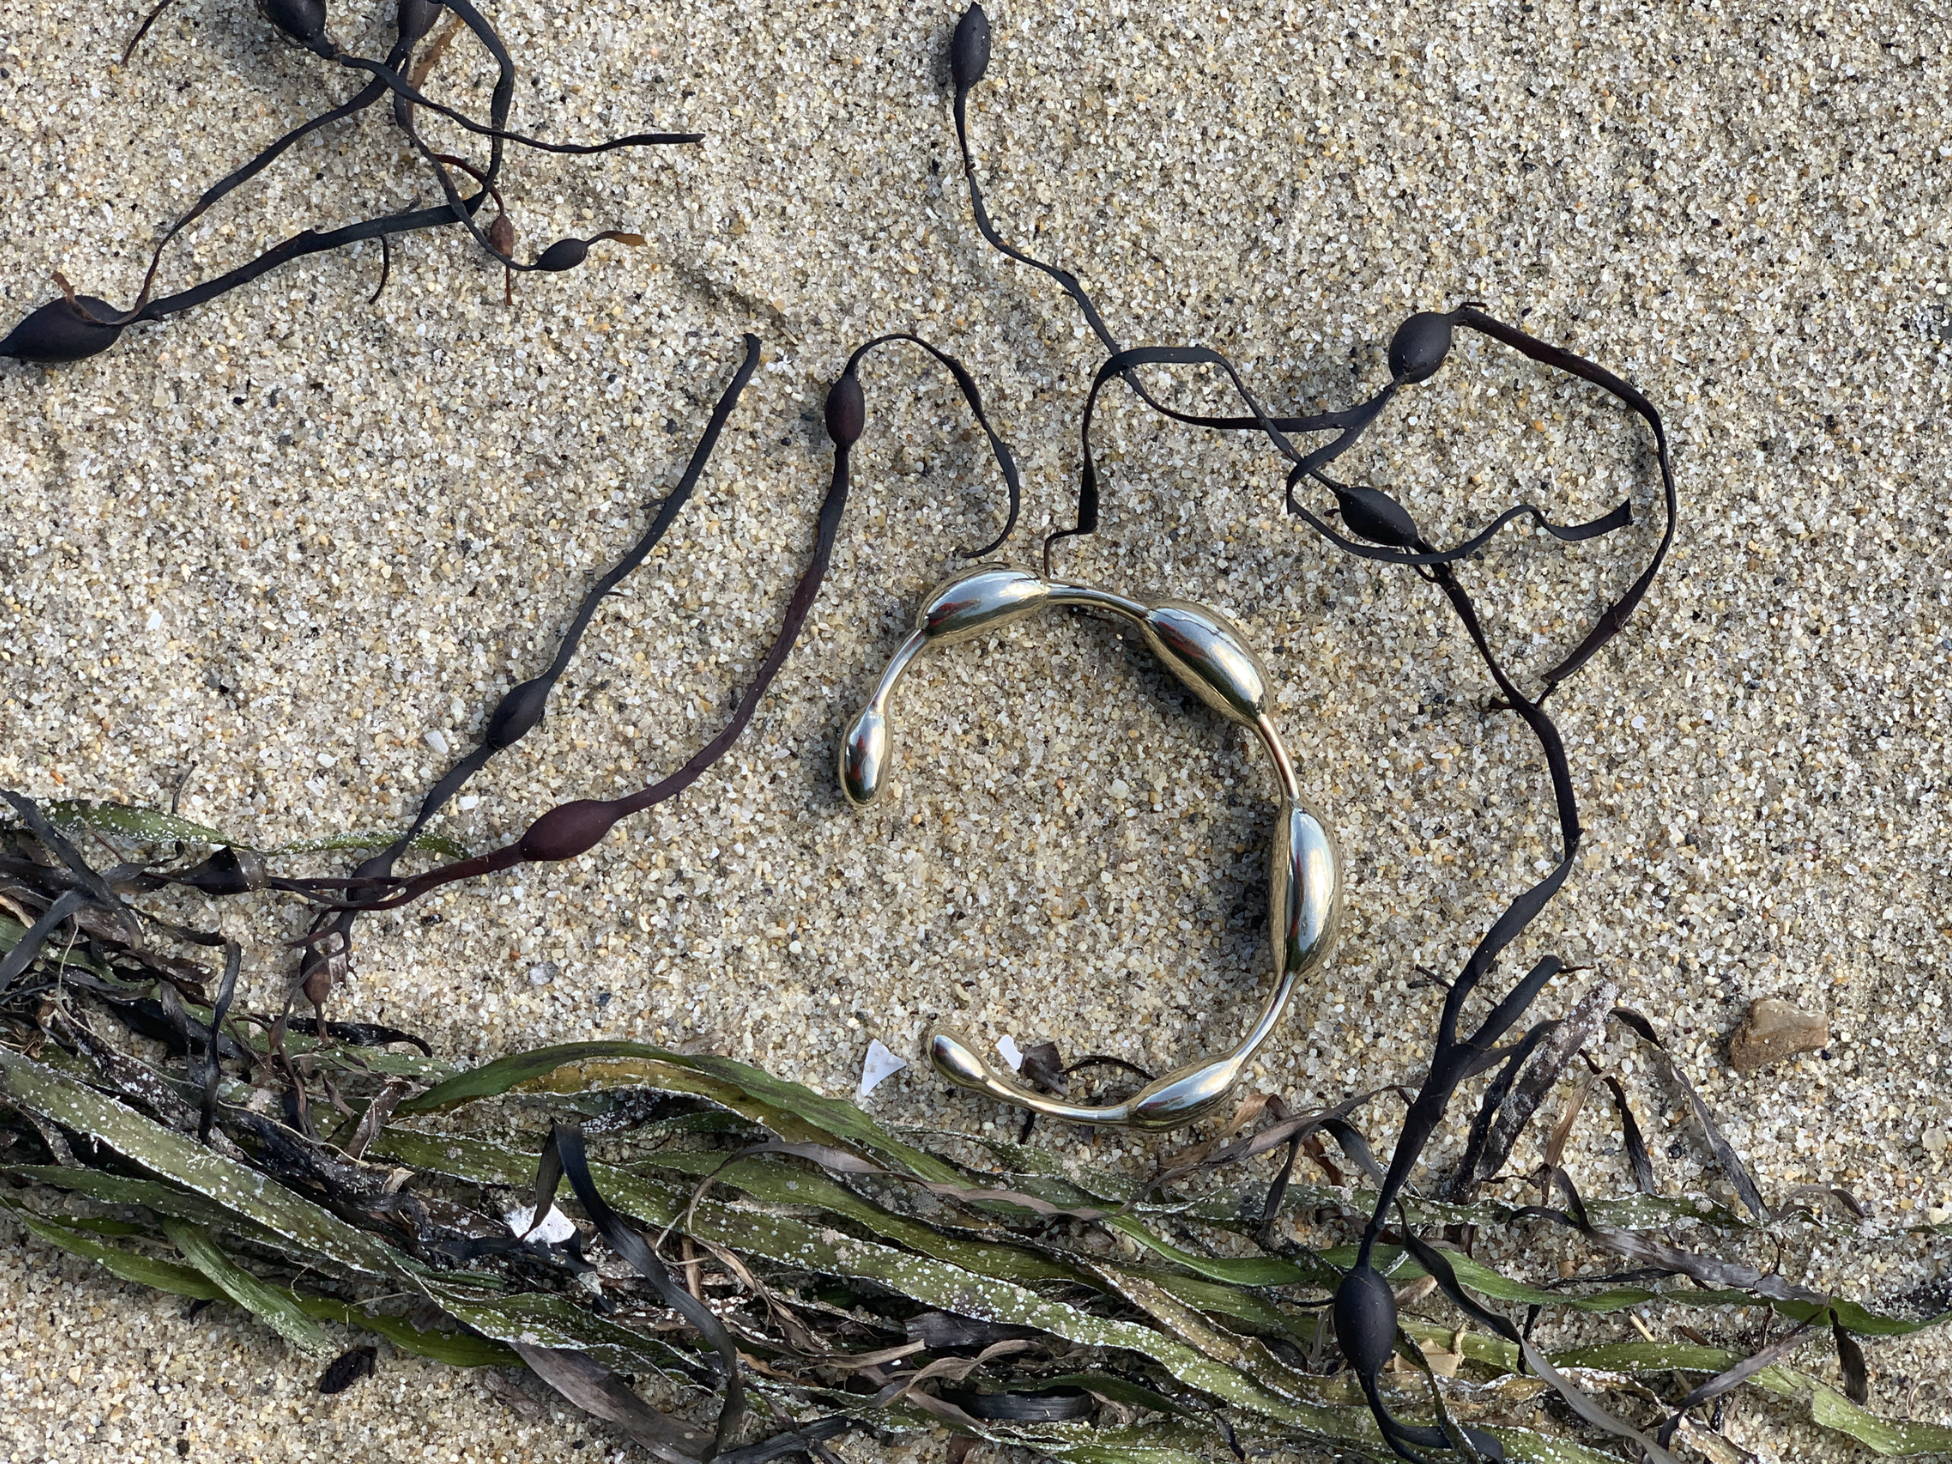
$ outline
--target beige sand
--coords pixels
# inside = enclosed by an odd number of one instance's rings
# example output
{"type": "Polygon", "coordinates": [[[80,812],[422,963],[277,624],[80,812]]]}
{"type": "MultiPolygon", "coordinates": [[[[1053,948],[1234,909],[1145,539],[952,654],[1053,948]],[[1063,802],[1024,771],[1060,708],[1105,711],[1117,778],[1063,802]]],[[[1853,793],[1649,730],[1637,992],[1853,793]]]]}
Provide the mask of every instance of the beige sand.
{"type": "MultiPolygon", "coordinates": [[[[1949,725],[1948,272],[1946,16],[1932,7],[1804,7],[1784,15],[1553,4],[1003,7],[977,124],[996,211],[1016,236],[1079,270],[1127,340],[1221,346],[1277,405],[1340,404],[1382,379],[1382,346],[1405,313],[1471,298],[1629,374],[1668,412],[1687,508],[1671,571],[1627,635],[1560,698],[1591,837],[1571,889],[1514,957],[1551,950],[1600,969],[1659,1022],[1770,1192],[1813,1181],[1850,1185],[1884,1233],[1946,1215],[1949,725]],[[1750,999],[1768,994],[1830,1015],[1829,1051],[1738,1079],[1722,1043],[1750,999]]],[[[501,300],[501,275],[449,235],[408,240],[375,308],[376,248],[307,262],[69,370],[0,370],[0,784],[156,805],[268,840],[396,823],[504,685],[537,669],[568,608],[671,484],[747,329],[769,354],[697,500],[654,562],[603,613],[547,727],[495,765],[446,831],[486,848],[562,797],[620,791],[673,766],[715,726],[772,632],[829,470],[816,410],[847,349],[873,332],[914,328],[964,357],[985,383],[1032,484],[1020,554],[1069,513],[1077,409],[1097,356],[1049,282],[983,248],[957,186],[942,69],[950,6],[549,6],[514,0],[495,15],[531,65],[518,116],[546,136],[695,125],[708,145],[583,161],[516,156],[508,180],[525,240],[638,226],[652,241],[501,300]]],[[[946,382],[892,353],[873,361],[858,493],[817,619],[751,735],[706,783],[574,865],[485,882],[369,925],[343,1011],[424,1030],[463,1058],[596,1034],[705,1041],[838,1093],[850,1090],[871,1036],[909,1054],[930,1018],[1168,1065],[1244,1019],[1265,980],[1255,895],[1265,793],[1249,751],[1099,626],[1028,627],[928,665],[907,700],[899,799],[863,816],[835,792],[831,746],[923,590],[998,523],[994,474],[946,382]]],[[[1411,577],[1335,556],[1284,515],[1268,453],[1160,423],[1120,398],[1106,417],[1107,530],[1062,552],[1076,574],[1221,605],[1265,648],[1305,784],[1336,812],[1353,874],[1346,943],[1265,1064],[1263,1082],[1304,1101],[1414,1075],[1435,1004],[1415,968],[1447,970],[1550,849],[1535,751],[1514,722],[1479,715],[1484,682],[1436,595],[1411,577]]],[[[518,1460],[616,1457],[616,1441],[564,1414],[527,1425],[473,1382],[400,1360],[335,1402],[260,1330],[137,1293],[10,1236],[0,1296],[0,1459],[518,1460]]],[[[126,299],[158,223],[255,146],[352,86],[272,39],[249,5],[186,0],[118,70],[134,10],[0,2],[0,316],[38,304],[56,267],[86,290],[126,299]]],[[[1524,493],[1581,518],[1649,481],[1636,429],[1604,401],[1474,340],[1349,462],[1448,537],[1524,493]]],[[[171,278],[200,279],[288,232],[430,193],[378,122],[318,141],[191,231],[171,278]]],[[[1569,549],[1513,532],[1472,572],[1507,647],[1536,669],[1652,545],[1647,512],[1619,542],[1569,549]]],[[[1893,1305],[1938,1277],[1946,1244],[1837,1241],[1800,1263],[1855,1295],[1893,1305]]],[[[1881,1403],[1952,1422],[1943,1341],[1874,1348],[1881,1403]]],[[[1671,1184],[1714,1188],[1676,1102],[1616,1038],[1671,1184]]],[[[1850,1457],[1746,1404],[1737,1430],[1762,1459],[1850,1457]]],[[[885,1114],[994,1118],[910,1071],[876,1097],[885,1114]]],[[[1589,1189],[1626,1187],[1616,1140],[1591,1121],[1571,1157],[1589,1189]]],[[[259,941],[254,990],[278,979],[264,922],[230,912],[259,941]]],[[[345,4],[345,39],[383,44],[345,4]]]]}

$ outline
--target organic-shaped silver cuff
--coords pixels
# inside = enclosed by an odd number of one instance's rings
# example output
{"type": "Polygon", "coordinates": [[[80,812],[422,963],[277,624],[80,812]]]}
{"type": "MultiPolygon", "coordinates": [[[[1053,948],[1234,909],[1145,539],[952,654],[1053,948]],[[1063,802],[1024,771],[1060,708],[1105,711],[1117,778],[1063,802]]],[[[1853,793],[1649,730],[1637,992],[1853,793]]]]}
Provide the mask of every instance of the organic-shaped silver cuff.
{"type": "Polygon", "coordinates": [[[1233,625],[1212,609],[1178,600],[1138,601],[1083,585],[1054,581],[1006,564],[983,564],[942,584],[920,608],[915,629],[896,650],[868,702],[843,734],[839,755],[840,780],[850,803],[864,807],[880,793],[893,755],[888,710],[894,686],[925,647],[953,644],[1053,606],[1073,606],[1121,617],[1135,624],[1157,657],[1210,707],[1255,732],[1271,757],[1278,793],[1278,815],[1270,853],[1270,928],[1278,979],[1257,1020],[1243,1040],[1221,1056],[1178,1068],[1119,1103],[1098,1106],[1069,1103],[1034,1092],[985,1059],[967,1039],[938,1027],[928,1038],[929,1059],[941,1074],[960,1085],[1048,1116],[1077,1122],[1164,1129],[1186,1123],[1222,1105],[1275,1028],[1298,982],[1326,958],[1337,934],[1341,905],[1340,860],[1322,814],[1299,792],[1290,759],[1267,713],[1266,672],[1233,625]]]}

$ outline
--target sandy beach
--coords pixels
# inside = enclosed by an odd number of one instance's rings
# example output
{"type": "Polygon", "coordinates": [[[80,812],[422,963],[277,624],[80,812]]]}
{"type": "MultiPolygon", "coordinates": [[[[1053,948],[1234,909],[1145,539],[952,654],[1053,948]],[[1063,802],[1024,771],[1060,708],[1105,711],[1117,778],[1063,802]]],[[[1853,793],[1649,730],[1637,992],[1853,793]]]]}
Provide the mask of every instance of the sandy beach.
{"type": "MultiPolygon", "coordinates": [[[[1670,566],[1626,632],[1557,695],[1588,838],[1570,885],[1504,968],[1555,952],[1580,967],[1541,999],[1551,1013],[1601,977],[1656,1023],[1768,1193],[1838,1184],[1868,1207],[1862,1231],[1799,1239],[1784,1268],[1855,1298],[1919,1315],[1946,1306],[1949,1209],[1952,729],[1952,301],[1948,17],[1942,10],[1525,4],[1139,7],[995,4],[995,60],[971,111],[982,175],[1001,228],[1080,274],[1124,342],[1217,347],[1283,412],[1347,405],[1383,384],[1389,335],[1410,312],[1471,302],[1629,377],[1666,413],[1684,506],[1670,566]],[[1738,1074],[1725,1043],[1753,999],[1775,996],[1829,1021],[1824,1050],[1738,1074]]],[[[943,57],[953,5],[558,7],[508,0],[493,15],[525,67],[517,123],[546,138],[686,127],[705,143],[576,159],[515,152],[505,182],[524,246],[614,227],[648,240],[515,285],[451,229],[401,240],[381,299],[376,244],[303,261],[71,367],[0,366],[0,786],[163,808],[264,843],[400,824],[508,685],[540,669],[574,604],[669,492],[750,330],[766,355],[693,502],[647,565],[601,611],[545,725],[483,773],[440,829],[473,851],[503,844],[555,802],[632,790],[680,763],[721,724],[778,625],[831,466],[820,402],[855,344],[912,330],[968,363],[1025,472],[1019,563],[1074,512],[1079,412],[1101,353],[1059,291],[983,245],[960,187],[943,57]]],[[[699,1044],[846,1095],[872,1038],[910,1059],[931,1020],[1166,1069],[1247,1024],[1263,990],[1267,779],[1254,748],[1100,622],[1050,618],[925,661],[904,686],[895,788],[860,812],[836,788],[833,747],[928,588],[1002,525],[1000,480],[952,385],[918,353],[886,350],[865,367],[869,423],[832,572],[807,633],[746,738],[699,784],[575,862],[474,882],[367,923],[336,1013],[418,1030],[457,1061],[588,1036],[699,1044]]],[[[1281,508],[1282,464],[1251,437],[1178,427],[1112,391],[1099,411],[1104,528],[1057,550],[1066,574],[1220,607],[1263,653],[1302,786],[1333,813],[1350,873],[1341,950],[1296,1003],[1255,1082],[1308,1104],[1419,1075],[1445,974],[1556,847],[1538,752],[1517,721],[1485,711],[1489,684],[1438,594],[1408,572],[1335,554],[1281,508]]],[[[0,1226],[0,1460],[516,1461],[630,1458],[614,1435],[559,1408],[523,1415],[481,1381],[384,1353],[377,1377],[326,1400],[311,1364],[238,1315],[141,1293],[0,1226]]],[[[39,305],[58,269],[82,292],[128,301],[159,229],[213,180],[357,83],[277,39],[250,5],[183,0],[118,67],[138,13],[0,0],[0,321],[39,305]]],[[[1394,491],[1447,543],[1523,498],[1576,522],[1632,497],[1634,528],[1577,546],[1514,527],[1466,571],[1511,662],[1537,673],[1647,559],[1660,525],[1646,431],[1602,394],[1467,335],[1439,375],[1406,392],[1341,470],[1394,491]]],[[[224,270],[286,235],[437,197],[379,117],[321,134],[185,232],[163,269],[171,289],[224,270]]],[[[1603,1054],[1634,1091],[1666,1187],[1725,1196],[1678,1095],[1617,1029],[1603,1054]]],[[[1869,1349],[1879,1407],[1952,1424],[1952,1345],[1942,1330],[1869,1349]]],[[[1870,1457],[1745,1399],[1730,1433],[1763,1462],[1870,1457]]],[[[880,1116],[1008,1125],[916,1065],[873,1095],[880,1116]]],[[[289,916],[233,903],[209,915],[252,943],[244,982],[262,1002],[283,989],[289,916]]],[[[1567,1158],[1589,1193],[1627,1190],[1617,1130],[1595,1103],[1567,1158]]],[[[477,104],[490,72],[460,44],[430,83],[477,104]]],[[[332,24],[352,50],[385,51],[384,15],[342,3],[332,24]]],[[[1190,409],[1231,410],[1205,372],[1149,377],[1190,409]]],[[[1046,1141],[1138,1164],[1147,1142],[1069,1132],[1046,1141]]],[[[939,1458],[940,1446],[851,1440],[846,1459],[939,1458]]]]}

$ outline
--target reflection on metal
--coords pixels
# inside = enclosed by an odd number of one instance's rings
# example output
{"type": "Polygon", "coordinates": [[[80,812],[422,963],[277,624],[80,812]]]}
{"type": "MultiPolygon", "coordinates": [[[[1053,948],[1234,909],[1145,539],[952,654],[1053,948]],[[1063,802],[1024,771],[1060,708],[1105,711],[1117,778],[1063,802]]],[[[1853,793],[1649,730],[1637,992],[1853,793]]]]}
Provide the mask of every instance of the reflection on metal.
{"type": "Polygon", "coordinates": [[[1214,710],[1254,732],[1271,759],[1277,790],[1277,819],[1270,851],[1270,934],[1276,970],[1276,984],[1248,1035],[1224,1054],[1178,1068],[1116,1104],[1073,1104],[1031,1090],[989,1060],[966,1037],[938,1028],[928,1039],[928,1057],[942,1075],[962,1086],[1056,1119],[1157,1129],[1175,1127],[1212,1111],[1225,1101],[1276,1027],[1299,980],[1324,962],[1336,938],[1341,905],[1340,857],[1322,815],[1300,792],[1290,759],[1268,714],[1267,673],[1234,626],[1212,609],[1177,600],[1141,602],[1083,585],[1046,579],[1014,566],[986,563],[951,579],[931,593],[916,617],[916,627],[895,651],[868,702],[844,731],[839,751],[839,778],[849,802],[864,807],[882,792],[894,752],[888,712],[895,685],[924,648],[955,643],[1055,606],[1073,606],[1131,622],[1163,664],[1214,710]]]}

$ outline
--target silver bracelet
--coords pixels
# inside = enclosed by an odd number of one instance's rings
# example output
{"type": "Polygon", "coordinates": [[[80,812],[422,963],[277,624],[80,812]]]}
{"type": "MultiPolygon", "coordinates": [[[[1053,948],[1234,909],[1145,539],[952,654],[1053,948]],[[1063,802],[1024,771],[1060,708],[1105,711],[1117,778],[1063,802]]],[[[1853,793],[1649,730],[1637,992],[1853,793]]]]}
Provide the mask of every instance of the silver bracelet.
{"type": "Polygon", "coordinates": [[[1170,598],[1146,603],[1087,586],[1052,580],[1006,564],[983,564],[938,586],[918,611],[916,627],[895,651],[868,702],[842,735],[838,768],[844,793],[857,808],[874,801],[883,787],[894,751],[887,713],[895,685],[925,647],[956,643],[1054,606],[1073,606],[1133,622],[1160,661],[1214,710],[1255,732],[1270,756],[1277,787],[1277,817],[1270,853],[1270,930],[1276,965],[1276,984],[1250,1032],[1225,1054],[1178,1068],[1120,1102],[1101,1105],[1072,1104],[1033,1091],[981,1056],[969,1039],[939,1027],[926,1040],[930,1061],[943,1076],[962,1086],[1059,1120],[1154,1129],[1174,1128],[1211,1112],[1225,1101],[1276,1027],[1299,980],[1326,960],[1338,931],[1341,906],[1340,858],[1322,813],[1299,791],[1291,761],[1267,711],[1266,671],[1235,628],[1215,610],[1170,598]]]}

